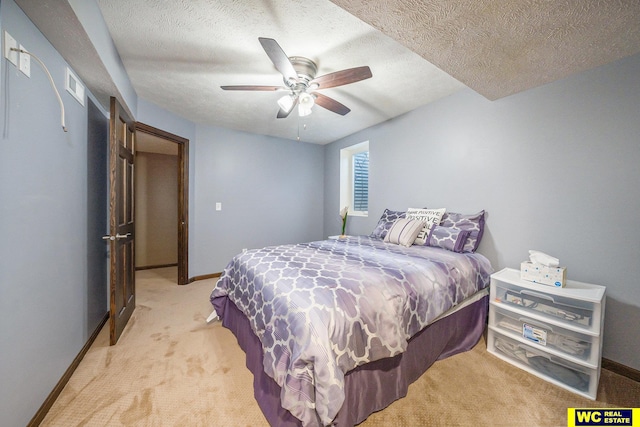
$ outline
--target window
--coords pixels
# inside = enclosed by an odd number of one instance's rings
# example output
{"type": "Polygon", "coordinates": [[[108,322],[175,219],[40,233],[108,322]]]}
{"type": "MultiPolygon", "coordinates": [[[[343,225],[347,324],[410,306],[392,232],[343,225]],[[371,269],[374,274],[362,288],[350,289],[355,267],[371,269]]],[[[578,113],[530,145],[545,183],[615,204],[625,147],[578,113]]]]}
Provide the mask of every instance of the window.
{"type": "Polygon", "coordinates": [[[352,155],[353,165],[353,210],[359,212],[368,212],[368,182],[369,160],[369,152],[365,151],[352,155]]]}
{"type": "Polygon", "coordinates": [[[369,164],[369,141],[344,148],[340,152],[340,207],[349,206],[349,215],[362,216],[368,216],[369,164]]]}

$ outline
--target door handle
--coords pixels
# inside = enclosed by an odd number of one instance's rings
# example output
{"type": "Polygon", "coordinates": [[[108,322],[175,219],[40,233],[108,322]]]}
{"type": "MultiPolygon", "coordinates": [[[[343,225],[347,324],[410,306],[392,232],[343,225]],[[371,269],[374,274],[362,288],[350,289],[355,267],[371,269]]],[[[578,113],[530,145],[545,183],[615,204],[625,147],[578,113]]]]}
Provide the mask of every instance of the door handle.
{"type": "Polygon", "coordinates": [[[114,236],[108,235],[103,236],[102,239],[105,240],[113,241],[117,239],[117,240],[124,239],[130,236],[131,234],[132,233],[128,233],[124,235],[118,233],[114,236]]]}

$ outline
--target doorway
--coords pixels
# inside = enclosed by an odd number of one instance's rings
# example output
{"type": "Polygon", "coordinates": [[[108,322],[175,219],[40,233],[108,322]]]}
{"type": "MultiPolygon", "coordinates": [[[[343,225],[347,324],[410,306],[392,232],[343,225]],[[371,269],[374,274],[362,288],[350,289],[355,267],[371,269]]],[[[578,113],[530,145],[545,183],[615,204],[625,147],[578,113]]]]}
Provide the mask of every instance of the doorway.
{"type": "MultiPolygon", "coordinates": [[[[155,169],[157,178],[164,180],[165,192],[162,188],[155,192],[159,198],[155,203],[166,205],[171,212],[167,212],[164,216],[164,221],[175,222],[175,228],[167,230],[165,238],[178,240],[152,246],[159,248],[155,254],[144,260],[142,268],[164,267],[176,264],[172,262],[157,261],[171,259],[171,254],[162,254],[162,250],[174,253],[178,251],[175,258],[177,262],[177,285],[184,285],[188,283],[188,146],[189,140],[142,123],[137,122],[135,126],[136,134],[136,152],[142,155],[136,157],[136,169],[141,165],[143,170],[148,166],[151,172],[148,176],[153,178],[155,169]],[[157,175],[158,168],[165,168],[166,174],[157,175]],[[168,179],[175,182],[176,187],[165,181],[168,179]],[[162,200],[162,197],[170,197],[175,200],[162,200]]],[[[145,225],[145,219],[138,216],[145,215],[145,211],[150,215],[154,212],[148,212],[150,206],[136,206],[136,222],[141,221],[145,225]]],[[[151,224],[144,232],[152,234],[154,229],[160,233],[162,228],[151,224]]],[[[137,240],[137,245],[144,245],[145,241],[137,240]]],[[[157,221],[163,220],[157,215],[153,215],[157,221]]],[[[154,185],[152,181],[147,185],[154,185]]]]}

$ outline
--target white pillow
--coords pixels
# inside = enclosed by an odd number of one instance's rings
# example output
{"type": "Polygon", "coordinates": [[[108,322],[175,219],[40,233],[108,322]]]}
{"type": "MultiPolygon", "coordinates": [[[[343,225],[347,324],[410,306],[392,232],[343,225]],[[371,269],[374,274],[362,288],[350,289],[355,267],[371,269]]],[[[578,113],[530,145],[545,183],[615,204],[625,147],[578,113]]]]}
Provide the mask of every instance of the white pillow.
{"type": "Polygon", "coordinates": [[[446,208],[431,209],[413,208],[409,208],[406,214],[406,218],[420,220],[425,222],[425,225],[416,238],[414,243],[418,245],[425,245],[431,228],[433,224],[439,225],[446,210],[446,208]]]}
{"type": "Polygon", "coordinates": [[[408,247],[413,244],[418,234],[423,229],[425,225],[424,221],[419,220],[402,218],[395,221],[383,240],[388,243],[392,243],[402,245],[408,247]]]}

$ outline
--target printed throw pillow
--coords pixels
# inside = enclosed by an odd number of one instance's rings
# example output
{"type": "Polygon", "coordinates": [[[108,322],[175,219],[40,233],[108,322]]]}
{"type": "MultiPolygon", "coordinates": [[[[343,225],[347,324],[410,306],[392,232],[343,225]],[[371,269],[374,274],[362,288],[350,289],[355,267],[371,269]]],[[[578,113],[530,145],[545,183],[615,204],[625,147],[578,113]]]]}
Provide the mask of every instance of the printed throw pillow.
{"type": "Polygon", "coordinates": [[[483,210],[475,214],[468,215],[457,213],[448,212],[443,215],[440,225],[443,227],[456,228],[471,231],[465,242],[462,252],[475,252],[479,245],[484,231],[485,221],[485,211],[483,210]]]}
{"type": "Polygon", "coordinates": [[[411,246],[414,242],[418,234],[424,227],[424,221],[412,219],[404,218],[394,222],[384,239],[384,242],[398,244],[407,247],[411,246]]]}
{"type": "Polygon", "coordinates": [[[425,245],[428,241],[428,236],[431,229],[432,225],[439,225],[442,218],[446,210],[446,208],[433,209],[409,208],[406,213],[406,217],[412,219],[417,219],[425,222],[425,226],[420,232],[415,240],[415,244],[420,245],[425,245]]]}
{"type": "Polygon", "coordinates": [[[471,232],[470,230],[462,230],[458,228],[450,227],[444,227],[434,224],[431,228],[427,240],[427,246],[439,247],[451,251],[459,253],[463,251],[464,246],[471,232]]]}
{"type": "Polygon", "coordinates": [[[406,212],[398,211],[393,211],[386,208],[373,231],[369,237],[375,238],[384,239],[389,230],[397,219],[405,218],[406,212]]]}

